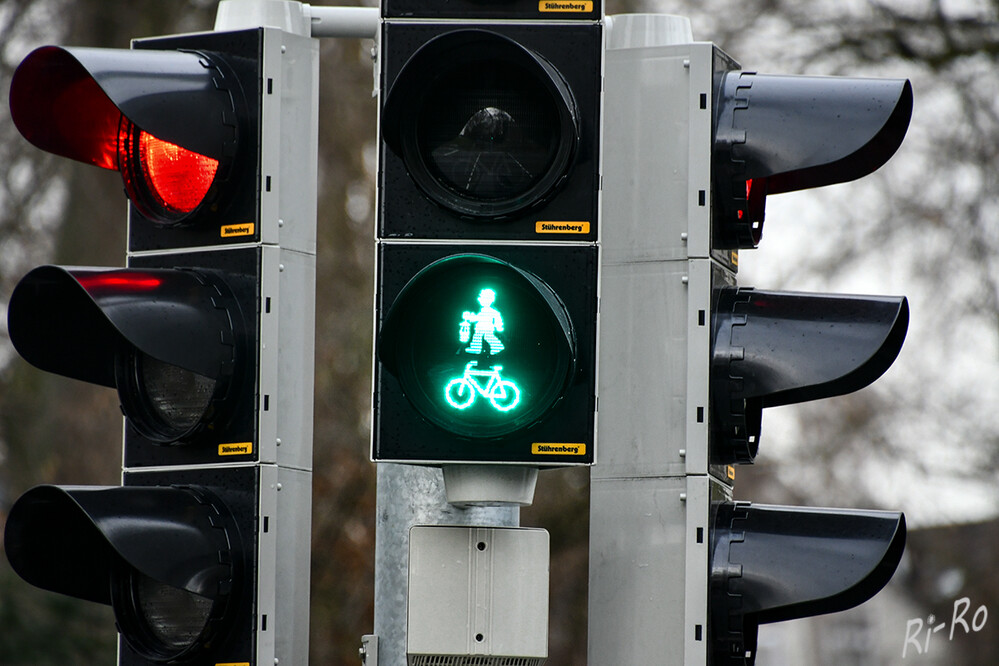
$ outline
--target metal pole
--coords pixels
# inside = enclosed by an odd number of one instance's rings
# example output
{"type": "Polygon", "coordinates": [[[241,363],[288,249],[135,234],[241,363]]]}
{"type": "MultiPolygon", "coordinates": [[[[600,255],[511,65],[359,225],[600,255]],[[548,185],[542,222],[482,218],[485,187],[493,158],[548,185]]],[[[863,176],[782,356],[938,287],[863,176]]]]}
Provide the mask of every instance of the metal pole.
{"type": "Polygon", "coordinates": [[[315,38],[335,37],[340,38],[375,38],[380,20],[380,9],[372,7],[339,7],[313,6],[292,0],[221,0],[217,10],[215,30],[232,30],[262,26],[275,27],[292,33],[315,38]]]}
{"type": "Polygon", "coordinates": [[[355,38],[375,38],[380,22],[380,9],[373,7],[325,7],[311,6],[310,10],[312,26],[311,31],[312,36],[317,38],[328,37],[355,38]]]}
{"type": "Polygon", "coordinates": [[[377,637],[377,665],[365,662],[365,666],[407,666],[407,645],[406,634],[408,601],[409,533],[413,525],[445,525],[518,527],[520,512],[517,506],[459,508],[447,503],[441,468],[379,463],[377,469],[374,632],[377,637]]]}

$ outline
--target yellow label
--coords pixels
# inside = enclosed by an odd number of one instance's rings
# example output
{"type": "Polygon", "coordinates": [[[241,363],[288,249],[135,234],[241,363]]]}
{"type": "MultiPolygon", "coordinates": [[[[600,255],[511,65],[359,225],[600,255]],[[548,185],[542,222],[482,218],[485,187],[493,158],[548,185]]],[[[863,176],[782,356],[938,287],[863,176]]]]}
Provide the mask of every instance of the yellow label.
{"type": "Polygon", "coordinates": [[[586,456],[586,447],[585,443],[533,443],[531,451],[535,455],[565,455],[586,456]]]}
{"type": "Polygon", "coordinates": [[[579,13],[590,12],[594,9],[592,0],[541,0],[539,3],[539,12],[570,12],[579,13]]]}
{"type": "Polygon", "coordinates": [[[216,663],[215,666],[250,666],[250,662],[227,662],[225,663],[216,663]]]}
{"type": "Polygon", "coordinates": [[[590,230],[590,223],[587,221],[538,221],[536,224],[536,233],[583,234],[588,234],[590,230]]]}
{"type": "Polygon", "coordinates": [[[255,227],[254,223],[246,223],[244,224],[236,224],[223,226],[221,227],[220,236],[223,238],[241,236],[252,236],[254,233],[255,227]]]}
{"type": "Polygon", "coordinates": [[[241,455],[252,454],[252,442],[243,442],[239,443],[230,443],[220,444],[218,448],[218,456],[235,455],[241,455]]]}
{"type": "Polygon", "coordinates": [[[738,251],[734,250],[730,253],[730,254],[731,263],[735,266],[739,266],[739,260],[738,251]]]}
{"type": "Polygon", "coordinates": [[[731,465],[727,465],[727,473],[728,479],[734,481],[735,477],[735,467],[731,465]]]}

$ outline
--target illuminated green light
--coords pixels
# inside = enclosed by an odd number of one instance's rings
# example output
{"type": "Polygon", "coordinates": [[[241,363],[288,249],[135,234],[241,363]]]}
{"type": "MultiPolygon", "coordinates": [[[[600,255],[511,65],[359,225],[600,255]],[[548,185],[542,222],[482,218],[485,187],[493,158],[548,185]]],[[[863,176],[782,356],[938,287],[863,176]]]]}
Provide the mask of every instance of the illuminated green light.
{"type": "Polygon", "coordinates": [[[451,433],[467,438],[496,439],[535,425],[561,397],[573,372],[576,340],[563,301],[536,275],[495,257],[478,254],[459,254],[442,257],[420,269],[394,298],[382,327],[377,352],[385,370],[395,376],[403,393],[421,417],[451,433]]]}
{"type": "Polygon", "coordinates": [[[467,311],[463,312],[463,318],[459,331],[459,338],[461,342],[468,342],[468,337],[472,324],[474,324],[474,332],[471,336],[471,343],[465,351],[474,354],[482,354],[482,345],[483,339],[488,344],[490,353],[494,355],[503,351],[504,345],[494,333],[504,331],[503,320],[498,310],[490,306],[495,302],[496,294],[493,289],[486,288],[480,291],[478,301],[482,307],[478,313],[474,313],[467,311]]]}
{"type": "Polygon", "coordinates": [[[464,375],[453,379],[447,384],[444,391],[447,402],[456,409],[463,410],[471,406],[475,400],[475,395],[479,394],[488,399],[493,407],[502,412],[510,411],[520,403],[520,390],[514,382],[501,378],[500,373],[502,366],[493,366],[488,370],[478,370],[476,361],[471,361],[465,366],[464,375]]]}
{"type": "MultiPolygon", "coordinates": [[[[465,364],[463,376],[452,378],[446,385],[444,391],[447,402],[456,409],[463,410],[471,407],[477,394],[487,398],[493,407],[500,412],[510,411],[519,404],[521,391],[515,382],[500,376],[501,365],[493,365],[488,370],[479,369],[477,359],[465,364]]],[[[464,311],[459,326],[459,342],[470,343],[463,352],[482,356],[485,341],[489,357],[504,351],[505,346],[496,334],[504,332],[504,323],[500,312],[492,306],[496,300],[496,291],[490,288],[481,289],[477,299],[481,307],[479,312],[464,311]]]]}

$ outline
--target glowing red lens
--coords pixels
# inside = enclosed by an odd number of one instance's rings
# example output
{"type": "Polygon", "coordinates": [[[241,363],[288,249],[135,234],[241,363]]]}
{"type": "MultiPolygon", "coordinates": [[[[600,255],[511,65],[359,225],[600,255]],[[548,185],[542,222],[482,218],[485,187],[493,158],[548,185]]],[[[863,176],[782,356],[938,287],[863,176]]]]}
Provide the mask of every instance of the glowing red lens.
{"type": "Polygon", "coordinates": [[[143,215],[157,222],[169,224],[180,222],[202,204],[211,191],[219,166],[218,160],[184,148],[176,144],[160,139],[137,127],[123,116],[118,136],[118,167],[122,175],[128,196],[143,215]]]}
{"type": "MultiPolygon", "coordinates": [[[[751,199],[752,186],[753,182],[752,179],[746,180],[746,199],[748,203],[751,199]]],[[[745,214],[745,210],[740,208],[737,212],[737,219],[742,220],[745,214]]]]}
{"type": "Polygon", "coordinates": [[[157,203],[167,209],[181,213],[188,213],[194,210],[205,198],[214,180],[218,167],[219,161],[159,139],[140,130],[139,143],[139,159],[146,182],[157,203]]]}

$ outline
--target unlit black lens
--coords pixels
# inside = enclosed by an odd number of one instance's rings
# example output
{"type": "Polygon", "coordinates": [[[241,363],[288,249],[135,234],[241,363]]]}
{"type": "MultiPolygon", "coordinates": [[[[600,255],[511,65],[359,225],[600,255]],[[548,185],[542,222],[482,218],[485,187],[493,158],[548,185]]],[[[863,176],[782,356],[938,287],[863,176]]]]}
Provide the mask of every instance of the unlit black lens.
{"type": "Polygon", "coordinates": [[[136,572],[134,584],[134,598],[137,611],[155,640],[172,650],[184,650],[195,644],[203,632],[209,619],[213,603],[210,599],[162,583],[136,572]]]}
{"type": "Polygon", "coordinates": [[[139,382],[153,412],[171,429],[185,430],[197,425],[207,410],[215,391],[215,381],[209,378],[177,366],[162,362],[148,356],[142,356],[139,361],[138,374],[139,382]]]}
{"type": "Polygon", "coordinates": [[[559,114],[551,94],[537,78],[537,73],[481,61],[456,68],[439,80],[428,93],[417,124],[419,150],[432,175],[444,186],[464,197],[484,201],[512,199],[535,187],[551,168],[560,146],[559,114]]]}

